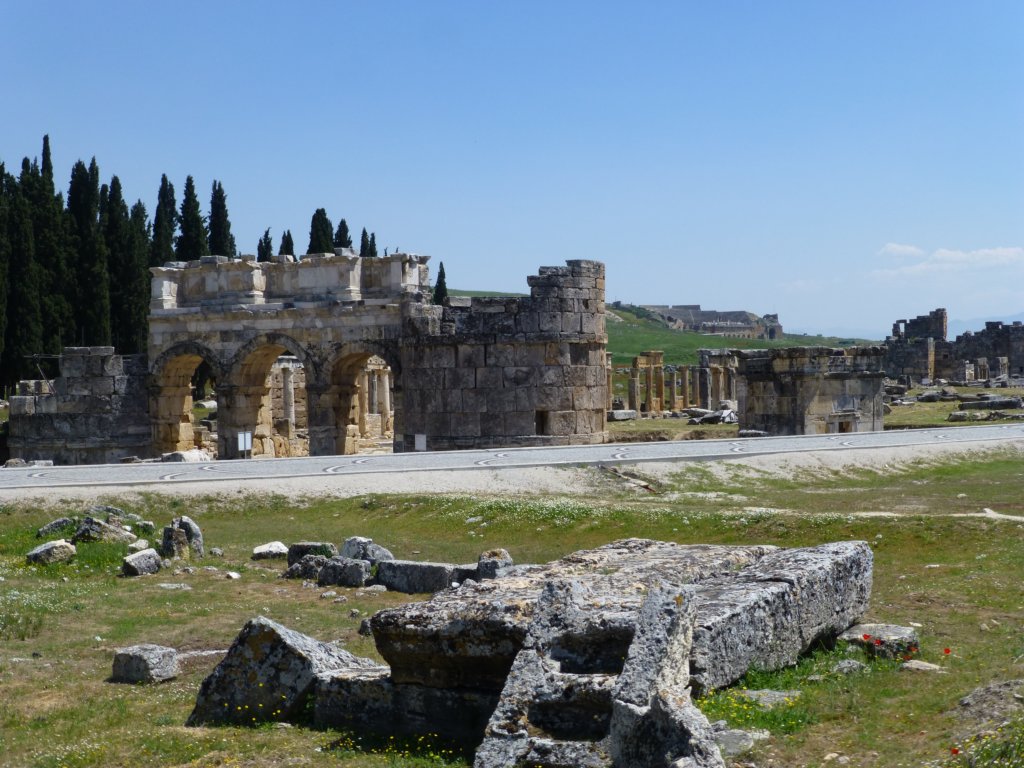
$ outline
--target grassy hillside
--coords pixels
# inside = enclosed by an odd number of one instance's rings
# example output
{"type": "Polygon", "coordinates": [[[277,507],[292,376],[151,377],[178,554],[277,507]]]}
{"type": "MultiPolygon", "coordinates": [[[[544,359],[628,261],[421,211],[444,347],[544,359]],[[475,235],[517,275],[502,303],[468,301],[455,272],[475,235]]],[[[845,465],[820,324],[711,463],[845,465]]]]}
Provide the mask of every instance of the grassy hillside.
{"type": "Polygon", "coordinates": [[[849,346],[856,343],[869,343],[864,340],[804,335],[786,335],[780,340],[770,341],[711,336],[690,332],[673,330],[641,309],[633,307],[620,307],[607,310],[621,318],[623,322],[607,321],[608,345],[615,365],[628,365],[633,357],[649,350],[664,350],[666,363],[675,364],[696,364],[698,349],[732,348],[753,349],[775,347],[808,346],[825,346],[832,347],[849,346]]]}

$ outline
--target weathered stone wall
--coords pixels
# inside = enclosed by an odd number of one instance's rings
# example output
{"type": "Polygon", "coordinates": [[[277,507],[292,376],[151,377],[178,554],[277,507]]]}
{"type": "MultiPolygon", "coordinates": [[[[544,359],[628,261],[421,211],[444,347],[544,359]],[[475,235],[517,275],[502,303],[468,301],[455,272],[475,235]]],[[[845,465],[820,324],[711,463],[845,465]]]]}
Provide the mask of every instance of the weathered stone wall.
{"type": "Polygon", "coordinates": [[[727,337],[769,340],[779,338],[783,335],[783,330],[777,314],[767,314],[762,317],[751,312],[738,310],[730,311],[704,310],[699,305],[644,305],[643,308],[660,315],[670,327],[679,330],[687,330],[710,335],[718,335],[727,337]]]}
{"type": "Polygon", "coordinates": [[[43,380],[19,382],[18,395],[11,398],[9,445],[12,457],[28,460],[51,459],[56,464],[111,463],[128,456],[148,457],[152,455],[152,441],[146,405],[146,370],[145,355],[123,356],[115,354],[113,347],[64,348],[59,363],[59,376],[52,382],[43,380]]]}
{"type": "Polygon", "coordinates": [[[931,338],[937,340],[945,340],[948,332],[947,310],[943,308],[939,308],[926,315],[921,315],[909,320],[901,319],[894,322],[892,334],[894,338],[919,339],[931,338]]]}
{"type": "Polygon", "coordinates": [[[1024,325],[1019,320],[1009,324],[999,322],[986,322],[984,330],[962,334],[953,342],[958,359],[978,360],[984,358],[990,361],[1002,357],[1007,357],[1008,375],[1024,375],[1024,325]]]}
{"type": "Polygon", "coordinates": [[[875,431],[883,429],[883,390],[885,347],[858,347],[843,349],[816,347],[799,347],[771,350],[733,350],[738,362],[738,397],[741,429],[760,430],[772,435],[788,435],[875,431]]]}
{"type": "Polygon", "coordinates": [[[607,390],[604,265],[597,261],[568,261],[566,267],[541,267],[539,274],[528,278],[530,297],[454,299],[445,307],[409,303],[403,306],[402,383],[404,413],[401,431],[396,427],[395,450],[416,450],[416,435],[424,435],[427,450],[518,445],[557,445],[599,443],[606,441],[607,390]]]}

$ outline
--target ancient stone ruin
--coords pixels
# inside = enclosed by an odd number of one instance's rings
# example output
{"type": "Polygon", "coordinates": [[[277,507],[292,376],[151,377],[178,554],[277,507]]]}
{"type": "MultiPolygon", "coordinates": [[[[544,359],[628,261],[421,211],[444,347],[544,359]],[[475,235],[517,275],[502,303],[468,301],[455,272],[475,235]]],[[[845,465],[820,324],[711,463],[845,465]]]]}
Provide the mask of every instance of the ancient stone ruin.
{"type": "Polygon", "coordinates": [[[148,358],[121,358],[109,347],[65,350],[57,380],[23,383],[11,402],[10,455],[19,458],[51,458],[57,463],[81,463],[147,457],[205,447],[219,458],[346,454],[388,438],[396,451],[599,443],[605,441],[608,403],[603,264],[591,261],[570,261],[563,267],[543,267],[531,278],[529,297],[454,299],[444,306],[431,305],[427,257],[401,253],[381,258],[360,258],[343,248],[333,253],[281,256],[267,263],[213,256],[153,269],[148,358]],[[213,386],[210,417],[197,424],[192,407],[213,386]]]}
{"type": "Polygon", "coordinates": [[[816,643],[833,639],[866,612],[871,592],[872,554],[866,542],[842,542],[804,548],[690,545],[631,539],[572,554],[548,565],[503,567],[488,581],[467,580],[424,601],[380,611],[369,621],[376,646],[388,666],[357,658],[262,618],[250,620],[224,659],[202,685],[189,725],[289,720],[311,705],[315,725],[388,735],[438,734],[475,750],[475,768],[599,766],[696,768],[724,765],[707,721],[693,703],[691,696],[734,683],[750,668],[776,669],[791,664],[816,643]]]}
{"type": "Polygon", "coordinates": [[[643,308],[659,315],[672,328],[725,337],[772,340],[783,336],[783,329],[777,314],[767,314],[762,317],[747,311],[729,311],[705,310],[697,305],[644,305],[643,308]]]}
{"type": "Polygon", "coordinates": [[[739,375],[738,398],[741,429],[758,430],[771,435],[795,435],[879,431],[883,429],[884,347],[855,347],[843,349],[812,347],[797,347],[771,350],[735,350],[739,375]]]}

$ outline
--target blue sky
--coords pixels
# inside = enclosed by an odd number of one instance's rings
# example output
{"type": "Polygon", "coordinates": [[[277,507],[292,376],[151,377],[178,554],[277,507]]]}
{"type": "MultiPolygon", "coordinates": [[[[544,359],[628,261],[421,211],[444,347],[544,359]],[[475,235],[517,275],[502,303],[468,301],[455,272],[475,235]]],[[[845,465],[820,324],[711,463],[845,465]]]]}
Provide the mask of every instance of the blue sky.
{"type": "Polygon", "coordinates": [[[168,174],[180,198],[186,175],[194,175],[205,206],[213,179],[223,182],[239,249],[251,253],[266,226],[277,244],[286,227],[304,250],[314,209],[376,232],[379,247],[425,253],[445,263],[449,287],[523,290],[538,266],[591,257],[607,263],[608,299],[637,303],[700,303],[706,308],[778,312],[786,329],[886,335],[893,321],[945,305],[953,318],[1006,318],[1024,311],[1024,4],[1017,0],[965,2],[579,2],[248,2],[103,3],[2,0],[0,159],[16,168],[22,156],[38,156],[43,134],[50,134],[58,178],[66,186],[74,160],[96,156],[105,181],[113,174],[152,211],[161,174],[168,174]]]}

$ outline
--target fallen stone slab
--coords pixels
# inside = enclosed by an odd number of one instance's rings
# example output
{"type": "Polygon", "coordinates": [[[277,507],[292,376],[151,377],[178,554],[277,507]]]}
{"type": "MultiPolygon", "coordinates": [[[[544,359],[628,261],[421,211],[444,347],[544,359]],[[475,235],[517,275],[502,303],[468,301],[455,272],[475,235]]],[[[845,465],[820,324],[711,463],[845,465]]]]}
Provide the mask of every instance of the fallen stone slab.
{"type": "Polygon", "coordinates": [[[450,564],[401,560],[378,561],[376,582],[383,585],[389,590],[408,594],[434,593],[450,587],[454,579],[457,566],[450,564]]]}
{"type": "Polygon", "coordinates": [[[802,692],[798,690],[785,690],[781,691],[766,689],[750,690],[745,689],[736,691],[737,695],[747,699],[756,704],[763,709],[769,710],[779,706],[788,706],[792,704],[801,697],[802,692]]]}
{"type": "Polygon", "coordinates": [[[153,644],[141,644],[125,648],[119,649],[114,656],[112,678],[112,682],[131,683],[150,683],[159,682],[175,678],[179,673],[176,649],[153,644]]]}
{"type": "Polygon", "coordinates": [[[101,541],[130,543],[138,537],[118,526],[114,526],[90,516],[86,516],[82,521],[71,540],[75,544],[82,542],[94,542],[101,541]]]}
{"type": "Polygon", "coordinates": [[[140,538],[128,545],[128,549],[130,553],[136,553],[151,548],[148,540],[140,538]]]}
{"type": "Polygon", "coordinates": [[[162,567],[162,559],[157,551],[153,548],[149,548],[136,553],[131,554],[125,557],[122,562],[122,574],[127,577],[134,577],[154,574],[160,571],[162,567]]]}
{"type": "Polygon", "coordinates": [[[192,449],[184,451],[177,451],[161,454],[161,462],[173,462],[196,463],[207,462],[211,461],[211,457],[206,451],[198,449],[192,449]]]}
{"type": "Polygon", "coordinates": [[[202,683],[195,706],[186,723],[190,726],[220,723],[249,724],[270,721],[286,721],[300,714],[307,704],[317,676],[323,673],[347,669],[379,669],[380,665],[331,645],[317,641],[261,616],[248,621],[235,640],[225,657],[202,683]]]}
{"type": "Polygon", "coordinates": [[[317,555],[322,556],[326,559],[334,556],[338,554],[338,549],[332,542],[316,542],[304,541],[291,544],[288,548],[287,557],[287,562],[290,567],[307,555],[317,555]]]}
{"type": "Polygon", "coordinates": [[[70,561],[77,553],[76,547],[70,542],[64,539],[59,539],[39,545],[26,554],[26,560],[28,564],[46,565],[70,561]]]}
{"type": "Polygon", "coordinates": [[[252,552],[251,559],[255,560],[272,559],[287,559],[289,548],[282,542],[278,541],[274,541],[254,547],[252,552]]]}
{"type": "Polygon", "coordinates": [[[371,563],[366,560],[359,560],[341,556],[336,556],[327,560],[320,569],[317,578],[317,586],[340,586],[353,588],[364,587],[370,578],[371,570],[371,563]]]}

